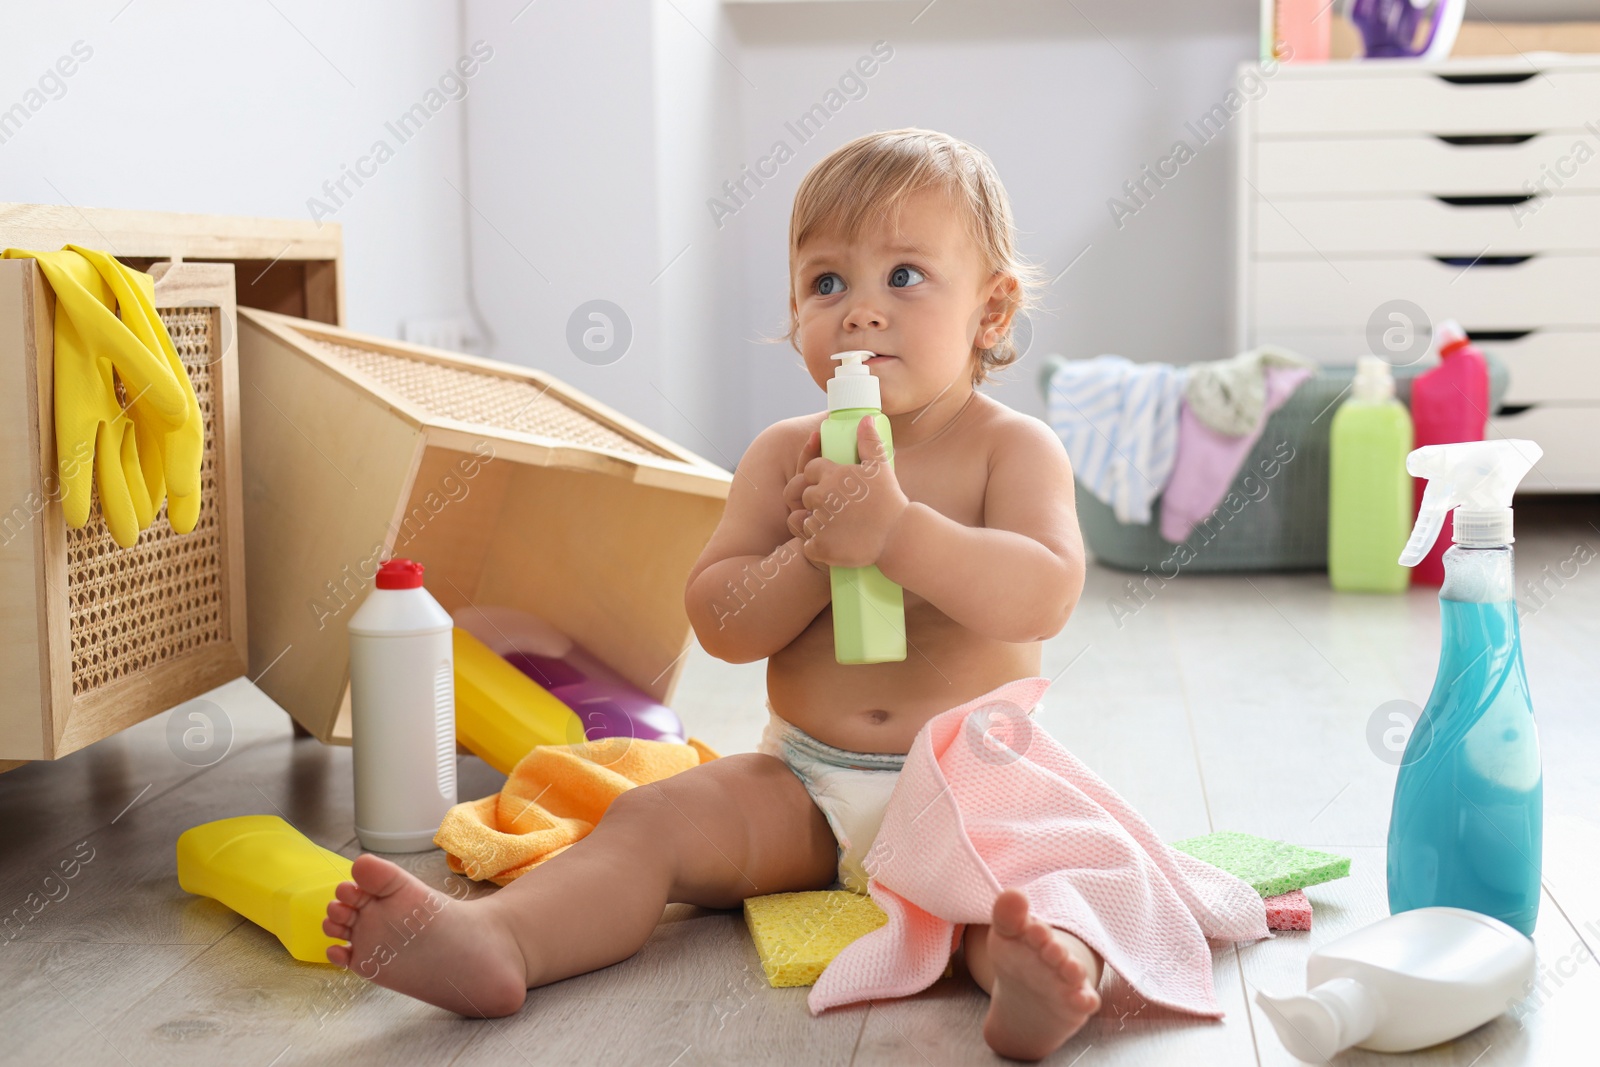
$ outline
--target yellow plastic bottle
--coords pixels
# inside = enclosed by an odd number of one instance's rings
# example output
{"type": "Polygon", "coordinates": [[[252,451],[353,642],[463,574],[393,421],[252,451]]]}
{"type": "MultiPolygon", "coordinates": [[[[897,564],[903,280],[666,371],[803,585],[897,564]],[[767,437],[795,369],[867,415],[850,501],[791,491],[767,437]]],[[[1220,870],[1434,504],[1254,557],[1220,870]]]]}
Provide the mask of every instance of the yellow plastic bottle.
{"type": "Polygon", "coordinates": [[[586,739],[584,727],[577,715],[560,700],[461,627],[453,628],[456,736],[461,743],[500,773],[509,775],[516,764],[536,746],[581,743],[586,739]]]}
{"type": "Polygon", "coordinates": [[[276,815],[249,815],[222,819],[192,827],[179,836],[176,847],[178,880],[184,891],[213,898],[276,936],[296,960],[327,964],[326,948],[341,943],[321,931],[327,908],[339,883],[352,880],[352,860],[315,844],[276,815]]]}

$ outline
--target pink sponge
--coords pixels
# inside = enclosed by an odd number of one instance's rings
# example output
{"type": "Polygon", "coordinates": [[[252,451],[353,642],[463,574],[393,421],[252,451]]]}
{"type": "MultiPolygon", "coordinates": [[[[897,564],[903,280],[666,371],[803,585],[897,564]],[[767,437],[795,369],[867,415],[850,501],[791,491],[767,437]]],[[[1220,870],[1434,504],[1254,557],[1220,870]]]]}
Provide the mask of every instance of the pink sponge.
{"type": "Polygon", "coordinates": [[[1300,930],[1307,931],[1311,930],[1312,912],[1311,904],[1303,891],[1298,889],[1264,899],[1268,928],[1275,930],[1300,930]]]}

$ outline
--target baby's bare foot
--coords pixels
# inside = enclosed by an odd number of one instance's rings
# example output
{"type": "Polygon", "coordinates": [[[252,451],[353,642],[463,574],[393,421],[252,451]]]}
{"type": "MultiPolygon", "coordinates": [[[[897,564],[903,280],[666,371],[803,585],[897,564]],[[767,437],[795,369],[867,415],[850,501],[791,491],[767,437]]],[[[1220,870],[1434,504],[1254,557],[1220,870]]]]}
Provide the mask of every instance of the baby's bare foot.
{"type": "Polygon", "coordinates": [[[392,862],[371,854],[361,854],[352,865],[353,882],[340,883],[323,924],[325,934],[350,943],[327,948],[328,960],[378,984],[465,1016],[496,1017],[512,1014],[521,1008],[526,995],[526,965],[511,931],[502,927],[488,901],[452,901],[392,862]]]}
{"type": "Polygon", "coordinates": [[[1083,963],[1068,950],[1064,935],[1029,915],[1027,899],[1019,890],[1007,889],[996,900],[986,941],[994,972],[991,1005],[982,1032],[993,1052],[1010,1058],[1035,1061],[1053,1052],[1082,1027],[1087,1018],[1099,1010],[1102,1003],[1083,963]]]}

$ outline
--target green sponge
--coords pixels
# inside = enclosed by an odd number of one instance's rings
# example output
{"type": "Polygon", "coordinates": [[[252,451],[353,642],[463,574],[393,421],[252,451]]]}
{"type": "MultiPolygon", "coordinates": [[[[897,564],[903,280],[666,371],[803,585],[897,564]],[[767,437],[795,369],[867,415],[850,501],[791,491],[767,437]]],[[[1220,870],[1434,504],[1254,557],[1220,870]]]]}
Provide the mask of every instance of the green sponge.
{"type": "Polygon", "coordinates": [[[1234,875],[1249,884],[1263,897],[1271,897],[1347,876],[1351,862],[1349,858],[1238,832],[1225,831],[1174,842],[1172,847],[1234,875]]]}

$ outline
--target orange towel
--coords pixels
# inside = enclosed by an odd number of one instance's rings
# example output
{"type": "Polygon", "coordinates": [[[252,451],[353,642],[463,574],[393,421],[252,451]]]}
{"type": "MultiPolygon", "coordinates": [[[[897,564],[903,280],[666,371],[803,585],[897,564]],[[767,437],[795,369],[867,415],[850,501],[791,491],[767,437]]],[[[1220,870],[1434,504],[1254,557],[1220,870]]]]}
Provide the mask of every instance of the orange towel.
{"type": "Polygon", "coordinates": [[[433,840],[445,851],[451,871],[503,886],[588,835],[617,796],[634,786],[653,783],[719,756],[695,737],[683,743],[616,737],[563,745],[537,745],[514,766],[500,793],[451,807],[433,840]]]}

